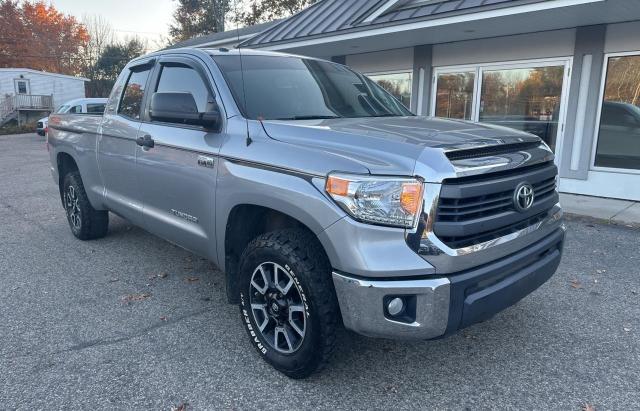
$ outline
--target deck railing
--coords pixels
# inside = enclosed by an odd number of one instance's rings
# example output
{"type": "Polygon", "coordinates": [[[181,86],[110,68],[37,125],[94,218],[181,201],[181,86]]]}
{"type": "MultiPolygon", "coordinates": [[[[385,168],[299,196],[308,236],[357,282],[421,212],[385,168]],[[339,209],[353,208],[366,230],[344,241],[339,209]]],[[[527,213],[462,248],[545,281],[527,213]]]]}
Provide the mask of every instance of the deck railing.
{"type": "Polygon", "coordinates": [[[36,110],[53,110],[53,96],[49,95],[35,95],[19,94],[13,96],[13,106],[14,110],[27,110],[31,109],[36,110]]]}
{"type": "Polygon", "coordinates": [[[36,111],[53,111],[53,96],[49,95],[35,95],[19,94],[17,95],[7,95],[4,99],[0,99],[0,124],[16,117],[18,112],[31,110],[36,111]]]}

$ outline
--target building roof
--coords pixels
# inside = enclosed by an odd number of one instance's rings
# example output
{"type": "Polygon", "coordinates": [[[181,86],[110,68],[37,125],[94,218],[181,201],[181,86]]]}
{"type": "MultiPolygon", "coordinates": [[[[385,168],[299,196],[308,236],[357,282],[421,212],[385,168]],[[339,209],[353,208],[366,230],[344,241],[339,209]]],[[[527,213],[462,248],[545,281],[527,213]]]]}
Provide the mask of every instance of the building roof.
{"type": "Polygon", "coordinates": [[[217,44],[223,44],[231,42],[239,38],[240,41],[248,39],[257,34],[279,23],[282,20],[274,20],[274,21],[258,24],[237,29],[231,29],[226,31],[193,38],[180,42],[166,48],[171,49],[189,47],[195,47],[214,46],[217,44]]]}
{"type": "Polygon", "coordinates": [[[352,0],[348,1],[340,0],[321,0],[295,15],[267,29],[243,42],[239,46],[248,47],[257,47],[280,43],[285,43],[311,37],[320,37],[334,34],[340,32],[363,30],[376,26],[434,19],[523,4],[536,3],[545,0],[352,0]]]}
{"type": "Polygon", "coordinates": [[[48,72],[31,69],[25,68],[0,68],[0,72],[9,72],[24,73],[28,73],[58,77],[66,78],[76,80],[88,82],[91,80],[83,77],[61,74],[48,72]]]}

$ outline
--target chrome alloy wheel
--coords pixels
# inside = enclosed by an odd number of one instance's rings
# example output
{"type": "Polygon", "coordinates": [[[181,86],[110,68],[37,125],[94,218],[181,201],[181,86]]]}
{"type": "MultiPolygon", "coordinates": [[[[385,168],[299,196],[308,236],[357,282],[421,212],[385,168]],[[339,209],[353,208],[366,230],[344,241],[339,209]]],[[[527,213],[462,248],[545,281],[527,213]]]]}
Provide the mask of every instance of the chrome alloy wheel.
{"type": "Polygon", "coordinates": [[[273,348],[281,353],[288,354],[295,352],[301,345],[305,337],[306,325],[306,314],[302,294],[291,275],[279,264],[271,262],[266,262],[259,265],[252,274],[250,286],[250,301],[252,314],[256,324],[265,341],[273,348]]]}
{"type": "Polygon", "coordinates": [[[67,213],[70,221],[72,225],[75,230],[79,230],[81,227],[81,213],[80,208],[78,203],[79,199],[76,192],[74,186],[70,185],[67,190],[65,194],[65,201],[67,213]]]}

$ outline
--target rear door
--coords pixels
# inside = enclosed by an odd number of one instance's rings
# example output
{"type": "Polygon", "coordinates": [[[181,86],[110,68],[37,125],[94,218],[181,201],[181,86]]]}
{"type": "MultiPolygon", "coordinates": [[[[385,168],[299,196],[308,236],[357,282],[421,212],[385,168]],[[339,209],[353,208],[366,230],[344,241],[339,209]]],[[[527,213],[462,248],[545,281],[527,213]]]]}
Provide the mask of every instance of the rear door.
{"type": "MultiPolygon", "coordinates": [[[[141,127],[139,136],[154,140],[153,148],[137,146],[137,173],[143,198],[143,209],[146,229],[151,232],[185,248],[215,260],[216,245],[215,240],[214,201],[218,156],[224,133],[210,132],[198,126],[151,121],[147,114],[147,121],[141,127]]],[[[200,112],[205,112],[216,97],[213,80],[204,65],[197,58],[177,57],[163,57],[159,61],[151,82],[150,95],[154,92],[190,92],[194,97],[200,112]]],[[[223,105],[218,101],[221,111],[223,105]]]]}
{"type": "Polygon", "coordinates": [[[110,99],[109,107],[105,112],[102,124],[99,130],[98,149],[98,163],[104,186],[105,202],[109,209],[137,225],[143,225],[142,210],[142,199],[136,174],[136,141],[141,123],[141,112],[144,105],[145,93],[153,65],[149,63],[130,68],[120,79],[110,99]]]}

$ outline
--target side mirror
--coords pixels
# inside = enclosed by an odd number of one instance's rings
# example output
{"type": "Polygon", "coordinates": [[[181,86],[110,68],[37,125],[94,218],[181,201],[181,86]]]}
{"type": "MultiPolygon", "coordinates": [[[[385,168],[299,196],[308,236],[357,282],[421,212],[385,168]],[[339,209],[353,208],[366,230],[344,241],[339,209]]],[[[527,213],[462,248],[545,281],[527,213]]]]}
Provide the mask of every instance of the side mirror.
{"type": "Polygon", "coordinates": [[[215,103],[209,103],[211,110],[203,113],[198,111],[198,107],[192,94],[188,92],[157,92],[152,95],[151,101],[150,116],[152,120],[162,122],[202,126],[208,129],[218,130],[221,120],[219,109],[215,103]]]}

